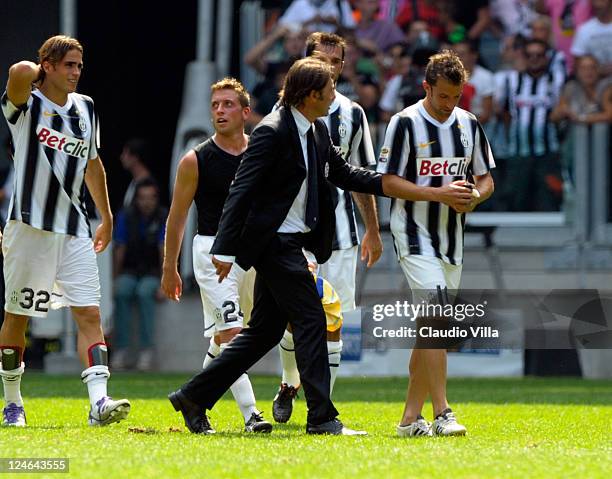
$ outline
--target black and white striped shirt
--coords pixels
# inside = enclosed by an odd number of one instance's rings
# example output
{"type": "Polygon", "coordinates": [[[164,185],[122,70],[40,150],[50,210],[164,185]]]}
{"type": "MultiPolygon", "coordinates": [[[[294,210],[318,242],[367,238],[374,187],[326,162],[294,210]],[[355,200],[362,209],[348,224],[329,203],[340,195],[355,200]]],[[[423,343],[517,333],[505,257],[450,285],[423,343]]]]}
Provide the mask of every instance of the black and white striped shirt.
{"type": "MultiPolygon", "coordinates": [[[[330,108],[330,114],[323,118],[329,131],[333,144],[340,148],[343,157],[349,164],[360,167],[368,167],[376,164],[367,118],[362,107],[342,94],[336,92],[336,97],[330,108]]],[[[336,232],[332,247],[333,250],[347,249],[359,244],[359,240],[355,212],[355,205],[350,192],[335,187],[337,194],[335,200],[336,232]]]]}
{"type": "Polygon", "coordinates": [[[99,145],[99,129],[92,98],[76,93],[70,93],[65,106],[59,106],[47,98],[38,90],[34,90],[26,104],[20,107],[13,106],[5,92],[1,99],[2,112],[7,120],[15,149],[14,161],[15,173],[15,186],[9,208],[8,218],[22,222],[38,229],[81,237],[92,237],[84,199],[84,177],[88,160],[97,158],[99,145]]]}
{"type": "MultiPolygon", "coordinates": [[[[466,175],[484,175],[495,165],[491,149],[482,127],[473,114],[457,107],[444,123],[440,123],[429,115],[423,105],[422,100],[394,115],[388,125],[383,146],[380,153],[377,171],[397,175],[420,186],[440,187],[456,180],[466,179],[466,175]]],[[[450,264],[463,264],[463,232],[466,215],[456,212],[448,206],[439,202],[397,200],[392,203],[391,218],[391,229],[398,254],[404,256],[412,254],[437,257],[450,264]]]]}
{"type": "Polygon", "coordinates": [[[513,156],[540,156],[559,151],[559,144],[555,125],[549,121],[549,114],[558,102],[565,78],[563,72],[558,69],[554,71],[548,71],[537,79],[525,72],[511,71],[507,73],[505,84],[498,101],[507,108],[511,116],[511,122],[508,135],[508,144],[509,154],[513,156]]]}

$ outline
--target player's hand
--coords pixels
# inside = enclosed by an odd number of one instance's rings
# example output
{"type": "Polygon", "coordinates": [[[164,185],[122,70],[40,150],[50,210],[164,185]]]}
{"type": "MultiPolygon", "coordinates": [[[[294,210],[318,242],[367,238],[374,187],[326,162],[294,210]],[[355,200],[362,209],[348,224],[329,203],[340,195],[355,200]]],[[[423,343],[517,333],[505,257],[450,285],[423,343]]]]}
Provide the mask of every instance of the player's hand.
{"type": "Polygon", "coordinates": [[[468,211],[474,199],[472,195],[472,190],[473,186],[465,180],[458,180],[446,185],[442,186],[438,188],[438,192],[439,201],[447,205],[460,213],[468,211]]]}
{"type": "Polygon", "coordinates": [[[112,221],[107,222],[103,222],[97,227],[94,238],[94,251],[99,254],[103,252],[106,248],[110,242],[112,237],[112,221]]]}
{"type": "Polygon", "coordinates": [[[381,257],[383,250],[383,246],[381,237],[379,231],[374,231],[366,230],[366,231],[362,239],[361,250],[361,261],[367,261],[367,266],[368,268],[374,265],[381,257]]]}
{"type": "Polygon", "coordinates": [[[474,184],[470,183],[465,180],[458,180],[452,184],[458,184],[465,187],[469,188],[471,192],[471,199],[470,203],[466,206],[457,208],[458,213],[465,213],[473,211],[476,206],[480,203],[480,195],[479,191],[474,184]]]}
{"type": "Polygon", "coordinates": [[[212,258],[212,262],[216,269],[216,273],[219,277],[218,282],[221,283],[229,274],[233,264],[234,263],[221,261],[214,256],[212,258]]]}
{"type": "Polygon", "coordinates": [[[164,269],[162,273],[161,284],[161,288],[165,296],[169,299],[175,301],[179,301],[182,294],[182,281],[180,276],[177,270],[175,269],[171,271],[164,269]]]}

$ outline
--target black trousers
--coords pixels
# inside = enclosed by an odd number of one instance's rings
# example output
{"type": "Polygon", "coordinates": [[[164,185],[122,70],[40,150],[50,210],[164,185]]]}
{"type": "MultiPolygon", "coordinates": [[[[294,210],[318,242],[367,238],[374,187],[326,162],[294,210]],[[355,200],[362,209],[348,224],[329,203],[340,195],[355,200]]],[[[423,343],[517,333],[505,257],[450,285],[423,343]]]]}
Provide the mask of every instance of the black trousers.
{"type": "Polygon", "coordinates": [[[312,275],[308,270],[302,251],[304,234],[277,234],[255,266],[256,274],[253,311],[249,325],[229,343],[228,347],[210,364],[181,388],[187,397],[204,408],[210,410],[237,378],[280,342],[288,322],[292,326],[297,364],[308,407],[308,423],[317,425],[335,418],[338,414],[330,399],[330,376],[327,346],[326,317],[312,275]]]}

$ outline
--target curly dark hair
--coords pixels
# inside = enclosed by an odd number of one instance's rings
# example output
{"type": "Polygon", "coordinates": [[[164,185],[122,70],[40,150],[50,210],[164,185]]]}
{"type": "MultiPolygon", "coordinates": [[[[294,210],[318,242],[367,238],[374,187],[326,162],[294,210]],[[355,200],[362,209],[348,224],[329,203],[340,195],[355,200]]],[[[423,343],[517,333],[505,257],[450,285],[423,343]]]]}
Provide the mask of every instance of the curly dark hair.
{"type": "Polygon", "coordinates": [[[461,85],[467,82],[468,75],[463,64],[455,52],[448,50],[443,51],[431,56],[426,67],[425,79],[429,85],[435,86],[439,78],[442,78],[454,85],[461,85]]]}

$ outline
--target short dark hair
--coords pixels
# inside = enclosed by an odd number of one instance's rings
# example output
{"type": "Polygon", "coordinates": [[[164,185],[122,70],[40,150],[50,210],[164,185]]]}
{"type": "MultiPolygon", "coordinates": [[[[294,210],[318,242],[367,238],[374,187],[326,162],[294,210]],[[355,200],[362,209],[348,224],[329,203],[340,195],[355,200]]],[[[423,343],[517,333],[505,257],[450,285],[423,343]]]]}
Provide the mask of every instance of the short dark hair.
{"type": "Polygon", "coordinates": [[[159,193],[159,186],[155,179],[152,177],[146,177],[136,182],[135,187],[134,194],[134,198],[136,198],[140,189],[144,188],[148,188],[151,187],[155,189],[158,195],[159,193]]]}
{"type": "Polygon", "coordinates": [[[286,107],[292,106],[297,107],[303,104],[304,100],[309,96],[312,91],[319,92],[323,90],[329,81],[333,78],[331,66],[315,58],[305,58],[295,62],[291,67],[285,78],[283,88],[280,93],[280,100],[282,105],[286,107]]]}
{"type": "Polygon", "coordinates": [[[527,46],[535,44],[541,46],[545,52],[548,50],[549,46],[547,43],[539,39],[535,39],[531,38],[527,39],[524,45],[524,49],[526,52],[527,46]]]}
{"type": "Polygon", "coordinates": [[[430,57],[425,72],[425,79],[429,85],[435,86],[440,77],[455,85],[461,85],[466,83],[468,76],[464,66],[457,54],[450,50],[443,50],[443,51],[430,57]]]}
{"type": "Polygon", "coordinates": [[[146,164],[148,160],[150,151],[148,143],[145,139],[141,138],[131,138],[125,142],[124,147],[126,149],[133,155],[138,157],[141,161],[146,164]]]}
{"type": "Polygon", "coordinates": [[[306,44],[305,56],[310,58],[317,46],[322,45],[333,47],[341,46],[342,54],[342,59],[344,60],[347,43],[342,37],[336,34],[324,32],[313,32],[307,37],[306,44]]]}
{"type": "Polygon", "coordinates": [[[477,41],[471,39],[465,38],[459,41],[455,43],[454,42],[454,46],[459,45],[466,45],[471,53],[479,53],[479,46],[477,41]]]}

